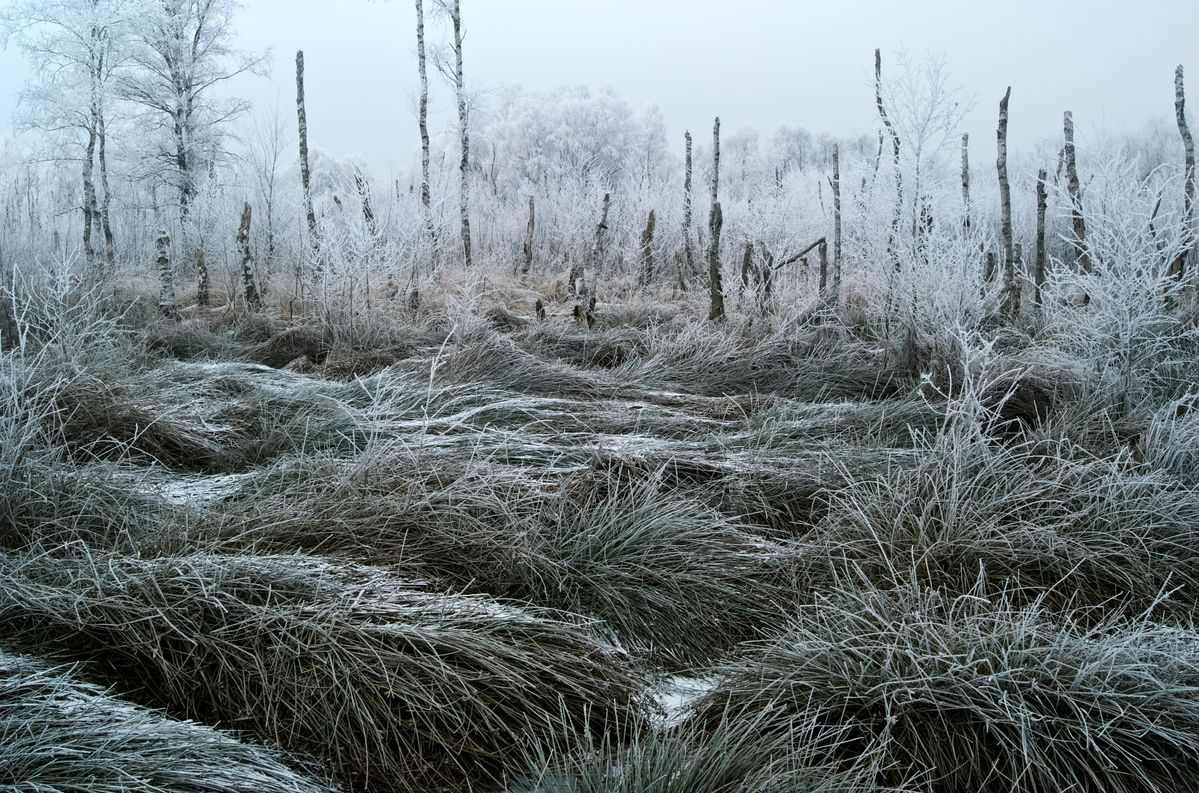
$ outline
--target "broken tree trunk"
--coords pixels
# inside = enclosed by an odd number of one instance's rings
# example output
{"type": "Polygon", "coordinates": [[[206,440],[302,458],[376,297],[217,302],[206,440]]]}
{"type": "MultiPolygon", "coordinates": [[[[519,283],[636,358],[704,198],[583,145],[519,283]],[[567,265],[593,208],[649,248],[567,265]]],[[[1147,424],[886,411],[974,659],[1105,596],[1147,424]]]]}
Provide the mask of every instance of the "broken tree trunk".
{"type": "Polygon", "coordinates": [[[720,153],[719,140],[720,121],[718,116],[714,121],[713,136],[713,171],[711,187],[711,206],[709,220],[710,239],[708,253],[708,267],[710,298],[709,321],[722,321],[725,316],[724,296],[721,275],[720,244],[723,216],[718,194],[720,153]]]}
{"type": "Polygon", "coordinates": [[[1042,168],[1038,172],[1036,188],[1036,245],[1034,275],[1035,290],[1034,295],[1035,304],[1039,307],[1043,305],[1043,297],[1042,292],[1046,277],[1046,216],[1048,197],[1046,169],[1042,168]]]}
{"type": "Polygon", "coordinates": [[[645,227],[641,236],[640,249],[642,264],[642,273],[641,280],[644,285],[648,285],[652,283],[654,272],[653,243],[656,223],[655,210],[650,210],[645,227]]]}
{"type": "Polygon", "coordinates": [[[842,253],[842,221],[840,175],[839,144],[834,144],[832,155],[833,174],[832,181],[834,216],[833,261],[833,286],[835,292],[839,292],[841,277],[842,253]]]}
{"type": "Polygon", "coordinates": [[[359,170],[355,170],[354,178],[355,186],[361,200],[363,219],[369,234],[373,238],[378,236],[378,227],[371,200],[369,185],[364,175],[359,170]]]}
{"type": "Polygon", "coordinates": [[[202,247],[197,247],[195,255],[195,265],[197,273],[197,305],[201,308],[208,308],[210,303],[210,293],[209,274],[204,251],[202,247]]]}
{"type": "Polygon", "coordinates": [[[692,276],[694,272],[694,265],[690,234],[692,223],[692,136],[688,130],[685,134],[685,154],[683,210],[683,241],[684,245],[679,276],[679,288],[685,292],[687,288],[687,282],[692,276]]]}
{"type": "Polygon", "coordinates": [[[1194,141],[1186,120],[1185,109],[1184,74],[1183,65],[1178,65],[1175,75],[1175,106],[1176,118],[1184,148],[1184,166],[1183,223],[1184,229],[1183,248],[1170,267],[1170,273],[1179,279],[1184,275],[1188,258],[1195,256],[1199,234],[1195,227],[1196,164],[1194,141]]]}
{"type": "Polygon", "coordinates": [[[1015,319],[1019,311],[1019,295],[1016,279],[1010,189],[1007,166],[1007,143],[1008,105],[1011,91],[1009,85],[1000,103],[997,136],[997,169],[1000,199],[1002,252],[1004,259],[1001,310],[1010,319],[1015,319]]]}
{"type": "Polygon", "coordinates": [[[535,208],[534,197],[530,195],[528,199],[528,210],[529,208],[528,220],[523,243],[523,252],[524,258],[520,274],[527,275],[530,271],[533,260],[533,245],[535,226],[535,208]]]}
{"type": "Polygon", "coordinates": [[[963,231],[968,234],[971,228],[970,174],[969,167],[969,133],[963,133],[961,147],[961,179],[963,210],[963,231]]]}
{"type": "Polygon", "coordinates": [[[590,263],[593,274],[598,273],[602,267],[605,249],[605,233],[608,229],[608,218],[610,206],[610,193],[605,193],[602,200],[600,220],[596,227],[594,236],[590,263]]]}
{"type": "MultiPolygon", "coordinates": [[[[1083,213],[1081,188],[1077,168],[1073,121],[1071,111],[1064,111],[1064,136],[1065,144],[1063,150],[1064,164],[1066,172],[1068,193],[1071,201],[1074,241],[1077,253],[1077,269],[1080,274],[1091,274],[1092,264],[1086,246],[1086,227],[1083,213]]],[[[1084,302],[1089,302],[1089,298],[1084,295],[1084,302]]]]}
{"type": "Polygon", "coordinates": [[[261,298],[256,286],[253,259],[249,240],[251,220],[251,206],[247,201],[243,207],[236,239],[241,256],[241,273],[244,297],[248,308],[253,311],[261,308],[261,298]]]}
{"type": "Polygon", "coordinates": [[[166,230],[160,230],[156,242],[157,257],[156,261],[160,287],[159,311],[163,317],[178,322],[181,318],[177,308],[173,280],[173,274],[169,255],[170,237],[166,230]]]}

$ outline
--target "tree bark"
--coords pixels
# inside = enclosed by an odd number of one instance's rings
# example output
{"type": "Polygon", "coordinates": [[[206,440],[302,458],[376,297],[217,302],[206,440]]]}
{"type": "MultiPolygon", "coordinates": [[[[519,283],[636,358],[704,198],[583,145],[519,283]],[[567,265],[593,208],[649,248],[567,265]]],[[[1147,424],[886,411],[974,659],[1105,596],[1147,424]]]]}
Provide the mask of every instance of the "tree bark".
{"type": "Polygon", "coordinates": [[[208,308],[210,304],[210,293],[209,272],[206,263],[205,253],[202,247],[197,247],[195,255],[195,265],[197,273],[197,306],[201,308],[208,308]]]}
{"type": "Polygon", "coordinates": [[[424,34],[424,23],[423,0],[415,0],[418,68],[420,85],[420,93],[418,111],[418,120],[422,151],[421,158],[421,176],[420,197],[425,225],[431,248],[431,259],[432,269],[436,270],[439,262],[439,252],[431,205],[430,176],[430,142],[427,119],[428,111],[428,83],[424,34]]]}
{"type": "Polygon", "coordinates": [[[306,222],[309,234],[309,242],[314,258],[314,273],[319,274],[321,270],[321,264],[319,254],[320,241],[310,189],[310,173],[307,123],[304,84],[304,56],[302,50],[298,50],[296,56],[296,94],[299,147],[299,162],[306,222]]]}
{"type": "Polygon", "coordinates": [[[156,240],[157,260],[157,267],[160,284],[160,294],[159,305],[160,313],[164,318],[176,321],[181,320],[177,307],[173,282],[173,274],[169,255],[170,237],[166,230],[160,230],[156,240]]]}
{"type": "Polygon", "coordinates": [[[106,138],[106,126],[102,102],[97,118],[98,161],[100,176],[100,185],[103,197],[99,210],[104,242],[104,255],[107,271],[112,272],[115,267],[115,236],[112,228],[111,217],[111,191],[108,176],[106,138]]]}
{"type": "Polygon", "coordinates": [[[1184,74],[1183,65],[1178,65],[1175,75],[1175,108],[1176,118],[1184,148],[1184,174],[1183,219],[1184,228],[1183,249],[1172,264],[1170,270],[1171,274],[1178,278],[1184,276],[1188,258],[1196,256],[1198,233],[1195,227],[1196,165],[1194,141],[1186,119],[1185,110],[1184,74]]]}
{"type": "Polygon", "coordinates": [[[652,282],[654,271],[653,244],[656,224],[655,211],[651,209],[649,213],[645,227],[641,236],[640,249],[642,264],[642,283],[647,286],[652,282]]]}
{"type": "Polygon", "coordinates": [[[460,178],[459,205],[461,234],[465,266],[469,268],[472,264],[469,211],[469,136],[463,66],[462,32],[460,6],[460,0],[450,0],[449,6],[454,34],[453,50],[455,57],[455,71],[454,75],[459,125],[460,149],[460,178]]]}
{"type": "Polygon", "coordinates": [[[1035,285],[1034,300],[1038,307],[1043,306],[1043,297],[1042,292],[1046,277],[1046,214],[1048,201],[1047,178],[1046,169],[1042,168],[1038,172],[1036,188],[1036,243],[1034,279],[1035,285]]]}
{"type": "Polygon", "coordinates": [[[903,179],[900,156],[901,144],[900,139],[885,109],[881,86],[881,50],[875,49],[875,95],[878,112],[892,143],[896,185],[896,203],[891,225],[888,242],[888,251],[892,259],[893,265],[896,270],[900,269],[898,246],[898,231],[903,210],[903,179]]]}
{"type": "Polygon", "coordinates": [[[608,218],[610,207],[610,193],[605,193],[602,200],[600,220],[596,227],[590,261],[593,273],[598,273],[602,266],[605,249],[605,233],[608,229],[608,218]]]}
{"type": "Polygon", "coordinates": [[[1001,219],[1001,234],[1004,258],[1002,311],[1011,319],[1015,318],[1019,311],[1019,293],[1016,281],[1010,189],[1007,166],[1007,143],[1008,109],[1010,90],[1009,85],[999,105],[999,116],[997,132],[997,169],[1000,199],[1001,219]]]}
{"type": "Polygon", "coordinates": [[[241,273],[245,300],[248,307],[252,311],[260,309],[262,305],[261,298],[256,285],[253,259],[249,241],[251,220],[251,206],[247,201],[243,207],[236,239],[241,256],[241,273]]]}
{"type": "Polygon", "coordinates": [[[692,136],[688,130],[685,134],[685,154],[683,212],[683,239],[684,243],[682,265],[683,271],[679,273],[679,285],[681,290],[686,291],[688,281],[694,273],[694,265],[690,234],[692,223],[692,136]]]}
{"type": "Polygon", "coordinates": [[[94,164],[96,144],[96,135],[94,130],[89,130],[88,141],[85,151],[82,169],[83,201],[83,250],[89,277],[99,283],[104,277],[98,265],[93,239],[93,226],[98,214],[96,192],[94,181],[94,164]]]}
{"type": "MultiPolygon", "coordinates": [[[[1063,155],[1067,179],[1067,188],[1072,208],[1072,223],[1077,254],[1077,264],[1078,272],[1089,275],[1092,271],[1092,264],[1086,246],[1086,226],[1083,212],[1081,188],[1077,168],[1072,114],[1069,110],[1064,112],[1064,141],[1063,155]]],[[[1083,302],[1088,302],[1086,295],[1083,302]]]]}
{"type": "Polygon", "coordinates": [[[839,144],[834,144],[832,156],[833,172],[832,184],[834,215],[833,262],[833,287],[835,292],[839,292],[841,280],[842,256],[842,223],[840,171],[839,144]]]}
{"type": "Polygon", "coordinates": [[[535,228],[535,207],[534,198],[531,194],[528,199],[529,215],[523,245],[524,261],[520,272],[526,276],[530,271],[533,260],[533,247],[535,228]]]}
{"type": "Polygon", "coordinates": [[[711,206],[709,220],[710,239],[708,253],[708,267],[710,298],[709,320],[720,322],[725,318],[724,295],[721,274],[720,245],[723,216],[718,194],[720,151],[719,141],[720,121],[718,116],[714,121],[713,136],[713,173],[711,187],[711,206]]]}
{"type": "Polygon", "coordinates": [[[969,234],[972,222],[971,215],[969,156],[969,134],[963,132],[961,146],[961,179],[963,210],[963,229],[965,233],[969,234]]]}

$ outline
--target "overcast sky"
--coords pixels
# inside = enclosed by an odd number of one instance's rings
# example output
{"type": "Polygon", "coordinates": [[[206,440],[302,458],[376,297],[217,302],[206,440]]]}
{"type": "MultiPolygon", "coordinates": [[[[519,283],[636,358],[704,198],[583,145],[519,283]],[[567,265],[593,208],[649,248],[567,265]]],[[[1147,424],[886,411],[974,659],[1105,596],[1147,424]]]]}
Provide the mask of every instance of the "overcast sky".
{"type": "MultiPolygon", "coordinates": [[[[1181,62],[1189,69],[1192,107],[1199,106],[1199,0],[991,0],[826,0],[822,2],[763,0],[463,0],[465,69],[469,89],[480,91],[515,82],[539,91],[570,83],[612,87],[637,110],[658,104],[673,139],[686,129],[706,135],[717,113],[727,131],[749,123],[767,135],[782,123],[843,135],[873,132],[877,124],[871,86],[873,48],[884,49],[884,80],[894,51],[900,47],[917,56],[932,51],[945,54],[953,80],[977,100],[966,123],[978,161],[992,153],[997,102],[1008,84],[1012,87],[1010,134],[1013,145],[1025,147],[1060,132],[1062,110],[1072,109],[1081,133],[1137,131],[1153,119],[1171,119],[1173,69],[1181,62]]],[[[248,0],[238,19],[241,48],[271,51],[272,76],[240,82],[237,89],[263,110],[275,102],[289,124],[294,122],[294,53],[305,49],[310,142],[335,154],[361,154],[380,169],[408,165],[418,144],[415,120],[416,69],[412,0],[248,0]]],[[[0,118],[11,119],[15,93],[27,75],[19,55],[11,48],[0,55],[0,118]]],[[[434,125],[446,129],[453,123],[451,96],[442,85],[434,96],[434,125]]],[[[448,25],[430,21],[426,35],[430,47],[447,40],[448,25]]]]}

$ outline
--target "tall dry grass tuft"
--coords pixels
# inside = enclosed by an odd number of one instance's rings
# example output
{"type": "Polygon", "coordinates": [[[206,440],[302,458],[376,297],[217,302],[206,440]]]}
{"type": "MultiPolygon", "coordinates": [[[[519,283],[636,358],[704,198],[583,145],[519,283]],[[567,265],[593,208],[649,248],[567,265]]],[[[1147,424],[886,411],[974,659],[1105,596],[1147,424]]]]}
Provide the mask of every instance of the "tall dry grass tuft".
{"type": "Polygon", "coordinates": [[[291,750],[310,753],[334,766],[350,785],[390,791],[420,791],[492,779],[520,770],[520,748],[552,739],[567,723],[580,735],[600,736],[632,726],[647,709],[642,682],[619,651],[590,637],[584,627],[545,612],[504,605],[488,598],[436,593],[376,568],[300,556],[235,556],[199,555],[149,559],[83,554],[0,558],[0,623],[15,643],[85,658],[138,696],[187,716],[248,731],[291,750]]]}
{"type": "Polygon", "coordinates": [[[341,789],[332,783],[300,770],[295,757],[240,741],[227,734],[193,722],[173,719],[163,713],[122,700],[102,688],[79,678],[71,666],[53,666],[25,656],[0,652],[0,788],[16,791],[54,791],[65,793],[331,793],[341,789]]]}

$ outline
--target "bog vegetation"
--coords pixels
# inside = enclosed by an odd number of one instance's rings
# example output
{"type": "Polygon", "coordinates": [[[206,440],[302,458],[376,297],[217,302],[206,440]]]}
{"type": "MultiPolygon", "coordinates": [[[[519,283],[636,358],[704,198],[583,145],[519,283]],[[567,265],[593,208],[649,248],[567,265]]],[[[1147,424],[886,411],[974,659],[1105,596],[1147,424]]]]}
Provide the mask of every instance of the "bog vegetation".
{"type": "Polygon", "coordinates": [[[571,88],[547,97],[510,88],[498,103],[469,106],[458,0],[416,1],[422,162],[387,178],[308,146],[302,53],[296,59],[298,126],[272,121],[241,149],[226,124],[251,110],[214,88],[260,60],[230,48],[231,2],[12,2],[4,28],[39,67],[20,117],[58,162],[9,146],[0,163],[0,788],[27,791],[671,791],[675,793],[910,791],[924,793],[1190,790],[1199,774],[1199,361],[1194,158],[1181,65],[1175,75],[1177,130],[1132,141],[1076,141],[1070,113],[1050,145],[1008,159],[1005,128],[1021,97],[995,97],[998,148],[956,135],[964,102],[941,61],[873,58],[879,135],[844,141],[785,127],[763,144],[750,129],[668,143],[660,117],[635,114],[614,94],[571,88]],[[431,65],[451,81],[459,110],[452,135],[430,136],[423,101],[431,65]],[[426,65],[426,33],[449,45],[426,65]]]}

